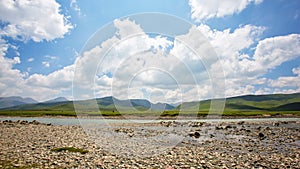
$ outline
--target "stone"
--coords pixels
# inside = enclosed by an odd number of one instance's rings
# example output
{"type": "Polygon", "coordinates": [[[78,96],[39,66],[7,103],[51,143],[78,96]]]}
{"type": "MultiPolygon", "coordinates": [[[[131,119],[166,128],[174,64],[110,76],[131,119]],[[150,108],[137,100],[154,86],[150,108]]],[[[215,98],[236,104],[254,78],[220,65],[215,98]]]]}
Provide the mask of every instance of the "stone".
{"type": "MultiPolygon", "coordinates": [[[[276,127],[270,127],[267,131],[265,128],[274,122],[248,122],[243,131],[239,125],[235,130],[233,123],[224,122],[219,125],[223,128],[212,134],[215,124],[208,127],[203,126],[188,132],[191,123],[182,123],[176,127],[184,127],[175,132],[175,133],[183,136],[187,133],[194,138],[203,136],[208,136],[201,139],[184,138],[178,145],[171,148],[170,151],[166,151],[151,157],[144,157],[134,156],[135,152],[142,151],[134,148],[125,156],[118,154],[115,155],[105,149],[108,144],[116,138],[110,138],[100,139],[109,142],[104,145],[98,145],[89,140],[81,127],[77,126],[46,126],[46,124],[28,125],[20,125],[21,121],[4,124],[5,123],[1,123],[0,138],[0,161],[12,161],[8,166],[0,166],[0,168],[17,168],[18,165],[23,166],[34,166],[34,168],[165,168],[169,166],[176,168],[257,168],[261,167],[266,168],[298,168],[300,154],[297,143],[299,131],[292,127],[287,127],[283,125],[276,127]],[[50,149],[68,146],[76,147],[90,150],[87,154],[61,152],[54,152],[50,149]],[[258,144],[253,136],[261,140],[268,136],[268,140],[258,144]],[[227,126],[232,126],[231,130],[223,130],[227,126]],[[209,131],[208,133],[204,135],[204,131],[209,131]],[[257,131],[258,126],[262,127],[257,131]]],[[[141,130],[127,124],[124,126],[112,126],[111,131],[118,128],[117,132],[122,132],[122,137],[129,142],[122,142],[121,148],[128,146],[135,147],[131,141],[130,134],[133,139],[140,137],[137,135],[141,130]]],[[[155,130],[144,130],[150,134],[146,138],[158,134],[172,133],[173,135],[175,130],[164,130],[159,132],[155,130]]],[[[165,128],[156,123],[153,127],[165,128]]],[[[146,128],[143,124],[134,124],[135,126],[139,125],[146,128]]],[[[153,147],[154,152],[157,147],[153,147]]],[[[99,131],[104,130],[100,127],[99,131]]],[[[143,150],[148,147],[142,147],[143,150]]]]}
{"type": "Polygon", "coordinates": [[[260,139],[264,139],[265,137],[265,135],[264,134],[260,132],[258,135],[260,139]]]}
{"type": "Polygon", "coordinates": [[[196,131],[197,132],[190,132],[188,135],[191,137],[199,138],[200,137],[200,133],[196,131]]]}

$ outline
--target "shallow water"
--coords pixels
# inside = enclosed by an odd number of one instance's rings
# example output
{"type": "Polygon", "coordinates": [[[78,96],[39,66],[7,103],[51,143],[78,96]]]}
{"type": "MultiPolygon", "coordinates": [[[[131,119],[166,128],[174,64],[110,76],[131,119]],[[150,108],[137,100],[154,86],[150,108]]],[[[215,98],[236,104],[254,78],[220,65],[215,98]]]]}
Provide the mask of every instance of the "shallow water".
{"type": "MultiPolygon", "coordinates": [[[[53,117],[0,117],[0,121],[9,120],[16,121],[21,120],[30,122],[35,120],[42,123],[50,123],[54,125],[67,125],[65,126],[71,125],[90,124],[88,125],[99,124],[104,124],[109,123],[107,124],[116,123],[152,123],[164,121],[173,121],[175,120],[168,120],[157,119],[153,120],[139,119],[132,120],[128,119],[106,119],[84,118],[79,118],[81,119],[75,118],[53,117]]],[[[288,121],[300,121],[300,118],[253,118],[229,119],[225,118],[227,119],[184,119],[176,120],[175,121],[180,122],[186,122],[190,121],[197,122],[238,122],[242,121],[249,122],[267,122],[288,121]]]]}

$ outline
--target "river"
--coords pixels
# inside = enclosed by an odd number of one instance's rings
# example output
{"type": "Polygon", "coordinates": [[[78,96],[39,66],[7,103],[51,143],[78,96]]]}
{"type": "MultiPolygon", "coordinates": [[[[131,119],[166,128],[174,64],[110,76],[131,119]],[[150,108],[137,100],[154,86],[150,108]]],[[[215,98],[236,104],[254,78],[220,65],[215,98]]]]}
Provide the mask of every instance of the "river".
{"type": "MultiPolygon", "coordinates": [[[[70,125],[91,124],[112,123],[150,123],[164,121],[174,121],[175,120],[166,120],[158,119],[151,120],[141,119],[130,120],[132,119],[107,119],[87,118],[83,118],[77,119],[79,118],[61,117],[0,117],[0,121],[9,120],[16,121],[21,120],[30,122],[35,120],[42,123],[50,123],[54,125],[66,125],[66,126],[70,125]]],[[[300,121],[300,118],[236,118],[228,119],[230,118],[227,118],[223,119],[184,119],[176,120],[175,121],[181,122],[193,121],[204,122],[235,122],[244,121],[255,122],[272,121],[276,122],[277,121],[300,121]]]]}

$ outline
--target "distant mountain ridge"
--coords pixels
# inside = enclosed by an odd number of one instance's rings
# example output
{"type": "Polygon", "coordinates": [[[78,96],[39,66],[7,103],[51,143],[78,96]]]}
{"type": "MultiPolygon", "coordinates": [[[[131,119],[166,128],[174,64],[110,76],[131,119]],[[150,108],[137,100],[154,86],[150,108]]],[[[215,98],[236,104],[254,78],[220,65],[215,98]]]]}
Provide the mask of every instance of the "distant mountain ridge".
{"type": "MultiPolygon", "coordinates": [[[[100,110],[115,110],[120,109],[129,111],[138,110],[144,110],[142,111],[149,110],[170,110],[175,108],[175,107],[169,104],[165,103],[158,103],[154,104],[144,99],[138,99],[120,100],[111,96],[108,97],[98,98],[89,100],[75,101],[74,101],[77,106],[77,107],[81,107],[84,109],[94,109],[93,103],[95,100],[98,105],[100,110]]],[[[25,104],[15,105],[8,107],[4,107],[0,108],[0,109],[5,110],[67,110],[74,110],[73,101],[69,101],[65,98],[61,97],[47,101],[38,103],[39,102],[25,104]]]]}
{"type": "MultiPolygon", "coordinates": [[[[19,96],[13,96],[9,97],[0,97],[0,109],[12,107],[21,107],[25,106],[26,107],[25,105],[29,105],[40,104],[39,102],[31,98],[27,97],[28,98],[23,98],[19,96]]],[[[41,103],[55,103],[69,101],[66,98],[62,97],[58,97],[44,102],[41,103]]]]}
{"type": "Polygon", "coordinates": [[[26,104],[32,104],[37,103],[39,102],[31,98],[23,98],[19,96],[12,96],[10,97],[0,97],[0,109],[3,108],[16,106],[26,104]]]}
{"type": "MultiPolygon", "coordinates": [[[[13,97],[0,97],[0,109],[5,110],[65,110],[74,111],[74,103],[76,104],[76,108],[89,111],[93,111],[97,109],[111,111],[116,111],[120,110],[129,111],[137,111],[135,110],[143,111],[152,110],[156,111],[167,110],[177,110],[192,111],[196,110],[209,112],[210,108],[211,100],[207,100],[188,102],[184,102],[181,104],[177,104],[176,103],[177,107],[167,103],[152,103],[145,99],[135,99],[121,100],[111,96],[107,97],[93,99],[77,101],[70,101],[63,97],[61,97],[44,102],[40,103],[34,100],[29,98],[13,97]],[[96,102],[97,107],[94,106],[96,102]]],[[[292,94],[280,94],[258,95],[248,95],[226,98],[225,111],[300,111],[300,93],[296,93],[292,94]]]]}
{"type": "Polygon", "coordinates": [[[50,103],[61,102],[70,101],[64,97],[56,97],[58,98],[53,99],[43,102],[44,103],[50,103]]]}
{"type": "MultiPolygon", "coordinates": [[[[257,95],[248,95],[226,98],[225,109],[225,111],[300,111],[300,93],[294,93],[292,94],[279,94],[257,95]]],[[[175,108],[178,109],[182,108],[188,111],[190,110],[209,111],[211,102],[213,99],[212,100],[208,100],[188,102],[183,103],[179,105],[179,106],[175,108]]]]}
{"type": "Polygon", "coordinates": [[[175,107],[169,104],[165,103],[157,103],[155,104],[145,99],[136,99],[120,100],[111,96],[107,97],[101,98],[98,98],[96,99],[98,104],[100,108],[107,109],[111,108],[116,109],[130,109],[134,108],[145,110],[170,110],[175,108],[175,107]]]}

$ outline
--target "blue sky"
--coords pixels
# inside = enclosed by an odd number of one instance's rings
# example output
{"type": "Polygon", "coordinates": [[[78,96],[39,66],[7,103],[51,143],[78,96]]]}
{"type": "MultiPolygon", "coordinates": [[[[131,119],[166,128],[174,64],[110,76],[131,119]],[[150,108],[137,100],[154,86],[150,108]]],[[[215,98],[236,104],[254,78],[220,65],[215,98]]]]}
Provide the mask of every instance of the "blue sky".
{"type": "MultiPolygon", "coordinates": [[[[38,0],[34,2],[26,0],[3,0],[0,4],[0,66],[0,96],[12,96],[16,95],[33,98],[40,101],[62,96],[72,99],[81,99],[114,95],[119,98],[146,98],[154,102],[177,102],[181,100],[196,100],[222,96],[232,96],[248,94],[289,93],[300,92],[300,2],[296,0],[228,0],[224,1],[212,0],[156,0],[152,1],[138,0],[107,1],[103,0],[52,0],[46,1],[38,0]],[[148,58],[141,58],[149,67],[141,67],[142,71],[138,74],[131,73],[136,69],[127,70],[125,65],[126,61],[120,62],[124,58],[128,58],[126,51],[118,51],[104,58],[104,63],[119,64],[117,68],[110,65],[104,65],[100,68],[95,67],[97,76],[93,76],[91,80],[93,90],[88,92],[83,89],[76,96],[72,94],[74,79],[82,77],[74,75],[74,71],[83,74],[95,74],[95,72],[85,72],[88,68],[77,68],[76,64],[88,67],[91,59],[99,65],[102,55],[96,58],[83,53],[91,51],[100,45],[102,52],[110,41],[122,43],[131,30],[141,33],[151,50],[167,50],[168,57],[174,56],[178,59],[165,61],[155,58],[157,65],[148,58]],[[175,43],[176,39],[186,38],[191,46],[196,47],[197,39],[193,29],[204,36],[207,41],[213,48],[219,59],[211,63],[204,58],[194,61],[192,56],[179,50],[180,44],[175,43]],[[188,24],[176,24],[171,27],[155,24],[146,19],[134,19],[140,17],[136,14],[149,12],[161,14],[159,18],[163,23],[164,14],[174,17],[174,21],[178,22],[178,17],[188,24]],[[184,80],[185,74],[169,69],[177,66],[176,62],[187,65],[197,79],[195,84],[189,84],[184,80]],[[218,76],[215,72],[220,69],[216,65],[221,66],[224,85],[222,94],[217,94],[210,76],[218,76]],[[131,81],[117,76],[120,69],[133,76],[128,79],[136,79],[132,84],[139,84],[130,89],[131,81]],[[147,30],[166,31],[174,37],[167,37],[147,34],[147,30]],[[84,46],[91,38],[99,40],[98,44],[84,46]],[[125,84],[127,91],[111,93],[120,89],[125,84]],[[150,67],[159,67],[160,73],[150,70],[150,67]],[[204,75],[202,62],[207,63],[204,75]],[[118,61],[110,63],[109,59],[118,61]],[[168,64],[162,66],[158,62],[168,64]]],[[[142,53],[142,57],[152,57],[147,53],[142,53]]],[[[135,44],[128,49],[133,50],[135,44]]]]}

